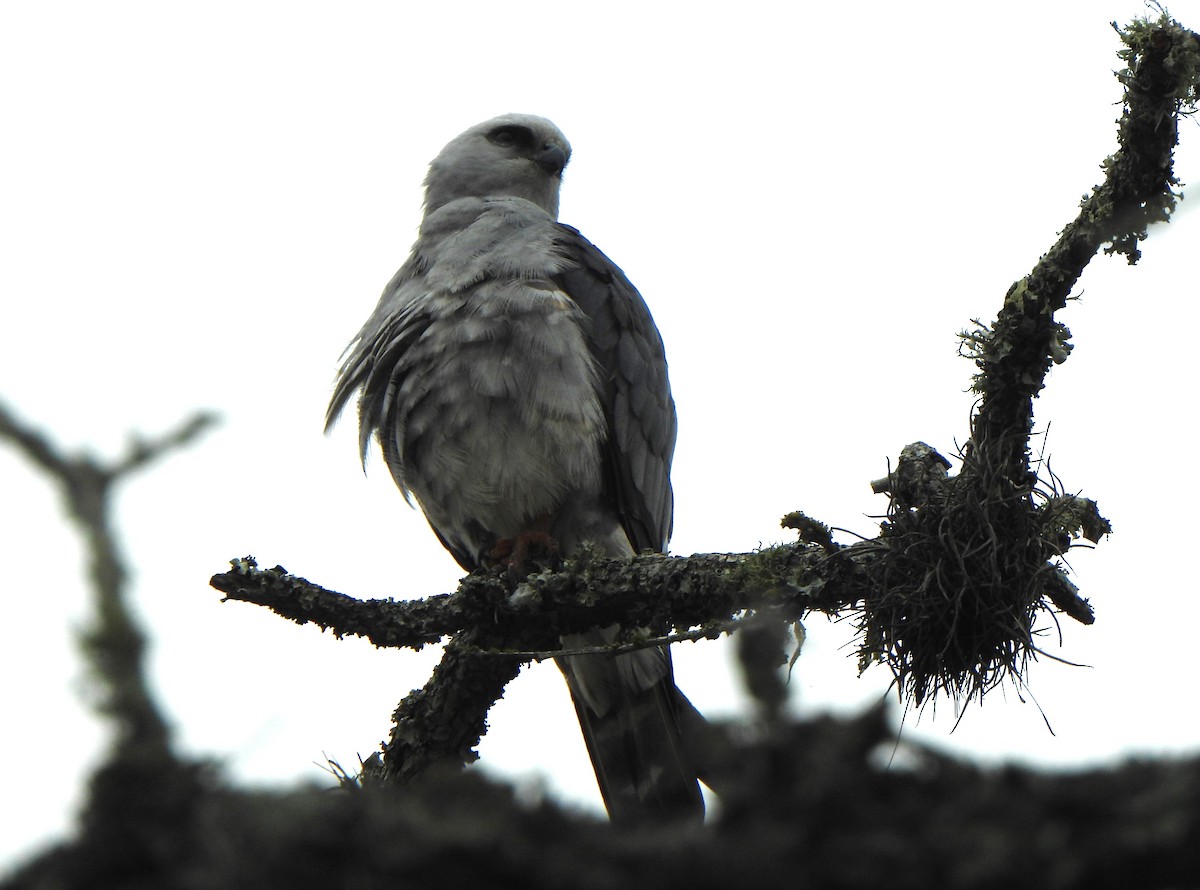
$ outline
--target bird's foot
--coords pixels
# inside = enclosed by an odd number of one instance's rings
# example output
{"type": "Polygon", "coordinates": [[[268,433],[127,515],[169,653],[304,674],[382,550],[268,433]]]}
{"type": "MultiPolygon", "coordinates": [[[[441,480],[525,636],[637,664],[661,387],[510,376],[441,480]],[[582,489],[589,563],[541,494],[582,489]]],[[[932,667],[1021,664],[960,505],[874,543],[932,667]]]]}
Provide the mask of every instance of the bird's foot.
{"type": "Polygon", "coordinates": [[[499,538],[487,556],[492,565],[505,567],[510,575],[517,577],[524,577],[537,567],[558,565],[559,544],[548,532],[535,530],[521,533],[514,538],[499,538]]]}

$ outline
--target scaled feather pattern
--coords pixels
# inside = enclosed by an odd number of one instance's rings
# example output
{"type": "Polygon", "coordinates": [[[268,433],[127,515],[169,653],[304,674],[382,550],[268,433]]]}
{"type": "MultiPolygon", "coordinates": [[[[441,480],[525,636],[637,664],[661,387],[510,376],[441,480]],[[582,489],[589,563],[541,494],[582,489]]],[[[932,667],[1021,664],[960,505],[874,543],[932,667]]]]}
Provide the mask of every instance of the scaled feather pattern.
{"type": "MultiPolygon", "coordinates": [[[[677,430],[662,340],[643,299],[620,269],[575,229],[558,222],[559,188],[572,148],[552,122],[534,115],[507,114],[472,127],[450,142],[429,167],[423,222],[411,253],[346,351],[327,416],[329,427],[357,392],[362,457],[376,439],[398,488],[421,508],[438,538],[466,571],[494,564],[499,547],[532,535],[549,536],[566,557],[586,544],[618,558],[644,551],[665,552],[671,532],[673,505],[669,474],[677,430]]],[[[675,685],[669,649],[653,648],[616,655],[580,655],[560,658],[609,814],[617,822],[700,817],[704,812],[690,736],[702,734],[703,720],[675,685]]],[[[563,640],[567,648],[612,643],[619,631],[613,626],[563,640]]]]}

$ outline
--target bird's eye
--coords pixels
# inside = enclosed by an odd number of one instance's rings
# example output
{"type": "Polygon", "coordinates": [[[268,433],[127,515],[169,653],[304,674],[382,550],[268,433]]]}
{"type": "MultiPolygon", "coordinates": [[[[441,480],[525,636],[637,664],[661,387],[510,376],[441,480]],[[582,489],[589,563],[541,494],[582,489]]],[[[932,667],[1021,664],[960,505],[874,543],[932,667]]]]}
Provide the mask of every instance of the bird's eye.
{"type": "Polygon", "coordinates": [[[494,144],[501,147],[518,147],[531,145],[533,141],[533,134],[528,128],[512,125],[498,127],[488,134],[488,139],[494,144]]]}

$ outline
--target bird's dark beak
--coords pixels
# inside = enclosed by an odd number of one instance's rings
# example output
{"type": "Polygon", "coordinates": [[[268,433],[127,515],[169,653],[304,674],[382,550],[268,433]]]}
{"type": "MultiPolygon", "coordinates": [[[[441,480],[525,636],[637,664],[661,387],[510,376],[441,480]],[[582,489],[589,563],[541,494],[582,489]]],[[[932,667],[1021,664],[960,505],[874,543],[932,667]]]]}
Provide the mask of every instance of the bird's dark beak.
{"type": "Polygon", "coordinates": [[[544,147],[532,158],[538,166],[550,175],[560,175],[567,164],[567,157],[563,149],[557,145],[549,144],[544,147]]]}

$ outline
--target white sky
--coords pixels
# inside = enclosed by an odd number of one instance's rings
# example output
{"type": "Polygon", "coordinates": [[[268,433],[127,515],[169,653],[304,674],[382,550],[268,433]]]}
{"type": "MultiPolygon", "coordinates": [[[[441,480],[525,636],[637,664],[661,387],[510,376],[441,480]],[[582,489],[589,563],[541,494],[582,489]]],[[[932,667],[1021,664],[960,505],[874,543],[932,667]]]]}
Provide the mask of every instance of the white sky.
{"type": "MultiPolygon", "coordinates": [[[[665,338],[680,417],[673,552],[736,551],[788,539],[777,519],[793,508],[869,536],[886,502],[868,489],[903,445],[920,438],[949,454],[966,433],[971,365],[956,356],[955,334],[974,317],[993,318],[1005,291],[1048,248],[1115,145],[1117,40],[1108,23],[1143,13],[1136,0],[904,4],[866,0],[851,5],[741,2],[703,13],[698,5],[425,4],[421,15],[401,3],[7,4],[0,7],[0,232],[3,303],[0,396],[67,445],[118,454],[129,431],[162,432],[199,407],[221,411],[226,423],[200,445],[130,483],[119,501],[140,618],[153,637],[152,680],[187,753],[220,758],[240,782],[323,781],[323,752],[349,765],[386,735],[395,703],[427,678],[438,652],[385,651],[292,625],[250,605],[222,604],[206,579],[246,552],[350,595],[416,597],[452,590],[459,574],[418,515],[405,506],[378,459],[363,478],[350,422],[326,440],[320,429],[338,356],[407,252],[419,220],[423,169],[444,143],[467,126],[507,110],[540,113],[556,121],[575,145],[560,212],[621,265],[647,298],[665,338]]],[[[1057,734],[1011,690],[971,709],[955,733],[949,704],[906,725],[907,735],[984,759],[1079,767],[1127,755],[1196,750],[1190,629],[1200,621],[1195,575],[1177,570],[1193,519],[1183,484],[1194,473],[1193,360],[1186,333],[1197,328],[1195,261],[1200,219],[1188,201],[1172,225],[1154,230],[1139,267],[1099,257],[1064,314],[1078,347],[1035,408],[1063,484],[1097,498],[1116,534],[1072,561],[1098,615],[1091,629],[1064,620],[1064,646],[1047,637],[1049,652],[1091,668],[1039,661],[1029,683],[1057,734]]],[[[0,866],[65,830],[106,734],[89,712],[74,632],[89,615],[78,546],[52,489],[8,449],[0,451],[0,541],[5,569],[0,866]]],[[[546,664],[526,670],[494,710],[481,761],[503,775],[546,774],[555,794],[598,807],[594,781],[559,672],[546,664]]],[[[886,694],[884,669],[856,678],[847,629],[815,618],[791,687],[800,712],[853,712],[886,694]]],[[[736,674],[722,644],[677,646],[677,681],[701,709],[720,716],[742,707],[736,674]]],[[[1184,181],[1200,179],[1200,131],[1187,121],[1176,168],[1184,181]]],[[[1173,4],[1184,23],[1200,27],[1200,2],[1173,4]]]]}

